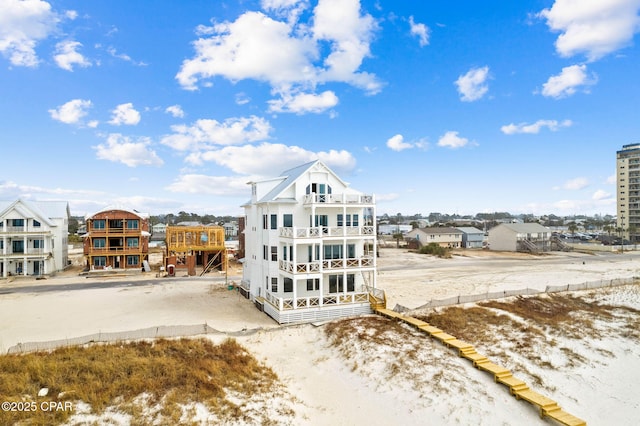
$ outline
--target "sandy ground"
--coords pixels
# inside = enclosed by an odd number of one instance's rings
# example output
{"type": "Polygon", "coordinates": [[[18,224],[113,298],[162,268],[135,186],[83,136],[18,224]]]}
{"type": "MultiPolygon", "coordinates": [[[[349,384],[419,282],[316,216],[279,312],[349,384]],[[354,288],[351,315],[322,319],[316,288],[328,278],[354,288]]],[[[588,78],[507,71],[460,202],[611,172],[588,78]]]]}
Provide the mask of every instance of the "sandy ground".
{"type": "MultiPolygon", "coordinates": [[[[124,331],[163,325],[207,324],[215,329],[231,334],[260,360],[271,366],[288,388],[296,418],[275,419],[276,423],[320,425],[421,425],[425,424],[496,425],[551,424],[541,419],[531,405],[513,399],[504,387],[496,385],[491,377],[479,371],[447,349],[409,328],[399,342],[391,335],[388,345],[368,346],[355,343],[351,349],[331,346],[322,325],[302,325],[281,327],[235,292],[227,290],[223,276],[160,278],[150,274],[113,279],[80,277],[74,271],[44,280],[19,279],[0,282],[0,348],[2,352],[20,342],[52,340],[108,331],[124,331]],[[399,363],[403,368],[390,370],[408,351],[419,354],[414,364],[399,363]],[[76,288],[87,283],[105,284],[106,288],[76,288]]],[[[433,299],[507,289],[532,288],[543,290],[546,286],[637,276],[638,253],[588,255],[577,253],[560,253],[542,257],[480,252],[462,252],[450,259],[438,259],[395,249],[383,249],[379,258],[377,284],[386,291],[390,308],[397,304],[414,309],[433,299]]],[[[545,383],[540,392],[557,400],[562,408],[594,425],[637,424],[640,420],[640,397],[635,387],[640,379],[640,343],[604,338],[580,348],[587,361],[569,369],[562,359],[550,363],[555,367],[532,372],[545,383]]],[[[640,309],[640,296],[638,291],[611,297],[613,302],[640,309]]],[[[225,338],[225,334],[209,336],[214,340],[225,338]]],[[[236,282],[241,277],[231,275],[227,280],[236,282]]],[[[549,350],[550,360],[558,356],[549,350]]]]}

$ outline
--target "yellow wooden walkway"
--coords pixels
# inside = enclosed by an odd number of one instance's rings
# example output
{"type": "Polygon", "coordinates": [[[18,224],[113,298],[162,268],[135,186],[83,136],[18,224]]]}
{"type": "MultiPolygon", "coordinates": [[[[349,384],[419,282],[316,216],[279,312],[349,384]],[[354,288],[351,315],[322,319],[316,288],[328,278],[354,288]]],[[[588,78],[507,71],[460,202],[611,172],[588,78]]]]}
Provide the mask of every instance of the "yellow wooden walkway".
{"type": "Polygon", "coordinates": [[[510,392],[516,399],[526,401],[538,408],[542,418],[548,417],[563,425],[572,426],[587,426],[585,421],[562,410],[556,402],[530,389],[525,382],[513,376],[510,370],[493,363],[485,356],[478,353],[472,345],[461,340],[426,322],[388,309],[380,304],[372,305],[373,311],[392,320],[400,320],[428,334],[433,338],[438,340],[446,346],[457,350],[459,355],[471,361],[474,367],[492,374],[496,383],[502,384],[508,387],[510,392]]]}

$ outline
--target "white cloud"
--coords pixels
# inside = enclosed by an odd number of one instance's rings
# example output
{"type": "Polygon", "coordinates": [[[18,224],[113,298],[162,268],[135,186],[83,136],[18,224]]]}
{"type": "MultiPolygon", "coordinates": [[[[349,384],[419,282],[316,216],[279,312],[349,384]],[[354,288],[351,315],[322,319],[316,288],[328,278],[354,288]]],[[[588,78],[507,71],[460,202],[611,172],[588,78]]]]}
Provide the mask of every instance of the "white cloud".
{"type": "MultiPolygon", "coordinates": [[[[195,53],[193,58],[185,60],[176,76],[180,85],[187,90],[193,90],[206,85],[208,79],[218,76],[234,81],[249,79],[264,81],[271,85],[273,92],[280,95],[282,99],[273,101],[276,107],[288,112],[315,112],[315,107],[308,110],[285,107],[288,98],[295,99],[300,97],[299,93],[309,94],[319,84],[330,82],[345,82],[375,95],[382,87],[375,75],[359,71],[363,60],[370,55],[369,43],[377,26],[372,16],[361,13],[359,0],[319,0],[308,22],[298,22],[301,8],[308,8],[308,2],[276,1],[263,1],[262,6],[268,11],[274,11],[282,17],[282,11],[286,11],[287,21],[275,19],[262,12],[250,11],[241,15],[233,22],[226,21],[209,27],[198,26],[199,39],[193,42],[195,53]]],[[[329,91],[317,96],[323,103],[336,102],[337,98],[329,100],[329,91]]]]}
{"type": "Polygon", "coordinates": [[[130,167],[134,167],[143,165],[156,166],[160,166],[165,162],[149,147],[152,141],[148,138],[139,138],[138,141],[132,141],[129,137],[118,134],[108,134],[106,144],[100,144],[94,147],[97,158],[114,162],[122,163],[130,167]]]}
{"type": "Polygon", "coordinates": [[[411,35],[416,36],[418,39],[421,47],[425,46],[429,44],[429,28],[425,24],[419,23],[415,23],[412,15],[409,18],[410,29],[411,35]]]}
{"type": "Polygon", "coordinates": [[[289,146],[282,144],[263,143],[258,145],[230,146],[217,150],[193,154],[187,157],[187,162],[198,165],[204,162],[213,162],[225,167],[239,174],[271,177],[275,174],[307,162],[319,159],[337,172],[351,172],[355,167],[356,161],[352,154],[345,150],[334,150],[315,152],[296,146],[289,146]]]}
{"type": "Polygon", "coordinates": [[[385,194],[376,194],[375,198],[377,203],[378,202],[382,202],[382,203],[396,200],[400,198],[400,194],[396,193],[387,193],[385,194]]]}
{"type": "Polygon", "coordinates": [[[530,134],[535,134],[539,133],[541,129],[545,127],[552,131],[556,131],[563,127],[568,127],[573,124],[571,120],[566,120],[559,122],[556,120],[539,120],[532,124],[522,123],[505,125],[501,127],[501,131],[505,134],[509,135],[521,133],[530,134]]]}
{"type": "Polygon", "coordinates": [[[617,178],[615,174],[608,176],[605,183],[615,185],[617,182],[617,178]]]}
{"type": "Polygon", "coordinates": [[[133,64],[137,66],[144,66],[148,65],[145,62],[133,60],[130,56],[124,53],[119,53],[114,47],[110,47],[106,49],[108,50],[107,51],[112,57],[120,59],[127,62],[131,62],[133,64]]]}
{"type": "Polygon", "coordinates": [[[141,116],[139,112],[134,108],[132,103],[125,103],[117,106],[112,112],[112,118],[109,122],[110,124],[118,126],[121,125],[136,125],[141,121],[141,116]]]}
{"type": "Polygon", "coordinates": [[[229,145],[260,141],[267,139],[272,129],[268,121],[255,115],[250,117],[230,118],[221,123],[212,119],[202,119],[198,120],[190,126],[184,125],[175,125],[170,127],[174,133],[162,138],[161,143],[180,151],[196,151],[206,149],[211,149],[218,145],[229,145]]]}
{"type": "Polygon", "coordinates": [[[263,10],[273,12],[279,17],[285,17],[289,23],[293,23],[297,21],[301,13],[309,7],[309,2],[306,0],[261,0],[261,6],[263,10]]]}
{"type": "Polygon", "coordinates": [[[251,98],[244,93],[245,92],[241,92],[235,95],[235,103],[238,105],[244,105],[250,102],[251,102],[251,98]]]}
{"type": "Polygon", "coordinates": [[[461,96],[461,100],[468,102],[475,101],[482,98],[487,93],[488,89],[487,81],[489,77],[489,67],[485,66],[481,68],[473,68],[463,75],[459,76],[455,83],[461,96]]]}
{"type": "Polygon", "coordinates": [[[589,182],[587,178],[582,177],[578,177],[567,181],[563,184],[562,188],[568,190],[580,190],[588,186],[589,182]]]}
{"type": "Polygon", "coordinates": [[[200,174],[185,174],[179,176],[176,180],[165,188],[167,190],[171,192],[228,196],[241,196],[247,194],[247,182],[250,178],[243,176],[211,176],[200,174]]]}
{"type": "Polygon", "coordinates": [[[168,107],[165,110],[165,112],[171,114],[173,117],[178,118],[183,118],[185,115],[184,111],[182,110],[181,106],[176,104],[168,107]]]}
{"type": "Polygon", "coordinates": [[[403,150],[412,148],[414,146],[409,143],[404,142],[404,138],[401,134],[397,134],[387,140],[386,145],[391,149],[395,151],[401,151],[403,150]]]}
{"type": "Polygon", "coordinates": [[[68,10],[64,13],[67,18],[71,20],[75,20],[78,16],[78,15],[77,11],[73,10],[68,10]]]}
{"type": "Polygon", "coordinates": [[[54,56],[54,60],[59,67],[68,71],[73,71],[73,66],[77,65],[81,67],[86,67],[91,66],[91,62],[86,59],[82,54],[77,51],[83,45],[77,41],[67,40],[66,41],[60,42],[56,44],[56,48],[54,56]]]}
{"type": "Polygon", "coordinates": [[[47,2],[39,0],[2,0],[0,7],[0,52],[8,58],[12,65],[19,66],[36,67],[39,61],[35,51],[36,44],[41,40],[45,39],[54,32],[60,20],[57,14],[51,10],[51,5],[47,2]]]}
{"type": "Polygon", "coordinates": [[[326,91],[320,94],[306,93],[299,93],[295,94],[289,93],[284,93],[281,98],[268,101],[270,112],[290,112],[298,114],[311,113],[321,113],[337,105],[339,101],[338,98],[333,91],[326,91]]]}
{"type": "Polygon", "coordinates": [[[602,200],[606,199],[611,198],[611,194],[603,190],[596,190],[592,196],[593,201],[594,200],[602,200]]]}
{"type": "Polygon", "coordinates": [[[597,79],[594,74],[591,79],[587,76],[586,69],[586,65],[582,64],[583,65],[574,65],[563,68],[560,74],[550,77],[548,81],[543,84],[542,94],[546,97],[550,97],[558,99],[570,96],[576,93],[578,87],[585,86],[584,91],[588,92],[587,87],[596,83],[597,79]]]}
{"type": "Polygon", "coordinates": [[[55,109],[50,109],[48,111],[53,119],[68,124],[77,124],[81,123],[81,119],[88,114],[88,110],[92,105],[91,100],[75,99],[70,101],[69,101],[55,109]]]}
{"type": "Polygon", "coordinates": [[[458,131],[448,131],[440,138],[437,145],[441,147],[445,147],[453,149],[462,148],[470,143],[468,139],[458,136],[458,131]]]}
{"type": "Polygon", "coordinates": [[[553,31],[561,33],[555,43],[557,52],[564,57],[569,57],[583,52],[590,61],[594,61],[631,43],[634,35],[640,28],[640,19],[638,15],[640,4],[639,0],[613,0],[609,1],[597,0],[556,0],[551,8],[542,10],[538,16],[546,19],[548,27],[553,31]]]}

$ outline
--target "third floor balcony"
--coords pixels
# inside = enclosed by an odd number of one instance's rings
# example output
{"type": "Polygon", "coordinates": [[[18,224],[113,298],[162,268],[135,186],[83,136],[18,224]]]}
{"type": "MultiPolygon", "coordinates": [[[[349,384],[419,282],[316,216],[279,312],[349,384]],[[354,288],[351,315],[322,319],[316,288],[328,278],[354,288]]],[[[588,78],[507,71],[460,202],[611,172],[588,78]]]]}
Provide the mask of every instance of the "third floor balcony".
{"type": "Polygon", "coordinates": [[[322,226],[318,227],[283,227],[279,228],[279,233],[280,237],[298,239],[311,239],[329,237],[348,237],[371,236],[375,236],[374,230],[374,226],[352,226],[348,227],[338,226],[333,227],[327,226],[322,226]]]}

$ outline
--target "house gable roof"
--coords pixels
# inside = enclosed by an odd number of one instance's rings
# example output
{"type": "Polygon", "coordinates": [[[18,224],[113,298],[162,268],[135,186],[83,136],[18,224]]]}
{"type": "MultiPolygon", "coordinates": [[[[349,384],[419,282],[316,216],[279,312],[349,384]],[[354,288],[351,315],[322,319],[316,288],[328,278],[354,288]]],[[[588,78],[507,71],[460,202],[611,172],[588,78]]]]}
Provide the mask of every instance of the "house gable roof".
{"type": "Polygon", "coordinates": [[[316,161],[309,162],[285,171],[276,179],[281,179],[281,182],[278,184],[270,191],[257,201],[258,203],[262,203],[274,201],[279,198],[282,193],[284,192],[297,180],[307,172],[313,169],[317,170],[321,169],[333,175],[333,177],[346,187],[348,185],[329,168],[319,160],[314,160],[316,161]]]}
{"type": "Polygon", "coordinates": [[[0,217],[6,216],[10,211],[15,210],[24,218],[34,218],[49,226],[57,226],[51,219],[57,218],[69,218],[69,210],[68,203],[63,201],[29,201],[18,199],[12,202],[6,201],[0,201],[0,217]]]}
{"type": "Polygon", "coordinates": [[[504,227],[514,232],[519,233],[531,233],[550,232],[549,229],[543,226],[538,223],[506,223],[497,226],[504,227]]]}
{"type": "Polygon", "coordinates": [[[459,234],[463,233],[459,229],[451,227],[426,227],[424,228],[418,228],[418,231],[419,230],[426,234],[459,234]]]}

